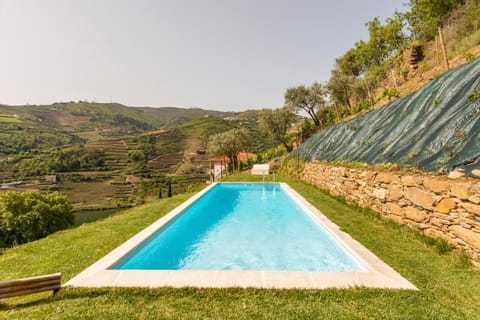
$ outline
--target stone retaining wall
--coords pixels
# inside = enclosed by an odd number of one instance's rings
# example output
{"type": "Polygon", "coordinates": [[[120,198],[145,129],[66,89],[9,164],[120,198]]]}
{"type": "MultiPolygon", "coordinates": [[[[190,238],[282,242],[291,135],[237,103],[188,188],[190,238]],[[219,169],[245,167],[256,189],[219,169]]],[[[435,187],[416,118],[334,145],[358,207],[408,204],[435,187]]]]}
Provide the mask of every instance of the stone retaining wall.
{"type": "Polygon", "coordinates": [[[471,178],[464,178],[452,180],[442,176],[432,176],[424,174],[409,175],[399,172],[371,171],[330,166],[316,163],[306,163],[301,178],[305,181],[328,191],[333,195],[345,197],[347,201],[372,209],[379,214],[400,224],[406,224],[432,237],[445,239],[456,247],[463,248],[469,256],[476,260],[480,259],[480,180],[471,178]]]}

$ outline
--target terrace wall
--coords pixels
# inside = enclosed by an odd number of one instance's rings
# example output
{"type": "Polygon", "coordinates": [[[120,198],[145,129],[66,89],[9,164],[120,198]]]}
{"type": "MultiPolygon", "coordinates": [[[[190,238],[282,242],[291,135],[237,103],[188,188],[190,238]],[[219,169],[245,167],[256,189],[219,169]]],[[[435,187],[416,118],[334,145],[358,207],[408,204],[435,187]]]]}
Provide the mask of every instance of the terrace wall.
{"type": "Polygon", "coordinates": [[[301,174],[301,179],[328,191],[333,195],[345,197],[347,201],[352,202],[360,206],[370,208],[382,216],[401,224],[405,224],[435,238],[443,238],[456,247],[463,248],[470,257],[476,260],[480,259],[480,180],[464,177],[455,181],[442,176],[433,176],[425,174],[416,174],[410,175],[398,172],[373,171],[330,166],[316,163],[306,163],[301,174]]]}

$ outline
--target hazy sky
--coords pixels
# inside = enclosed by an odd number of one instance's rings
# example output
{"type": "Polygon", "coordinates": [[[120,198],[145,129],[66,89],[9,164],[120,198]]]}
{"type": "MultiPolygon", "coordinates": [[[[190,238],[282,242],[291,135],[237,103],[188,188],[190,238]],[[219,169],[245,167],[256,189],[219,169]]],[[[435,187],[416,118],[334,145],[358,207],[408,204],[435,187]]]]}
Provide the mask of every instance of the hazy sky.
{"type": "Polygon", "coordinates": [[[288,87],[328,80],[335,58],[341,55],[359,40],[368,38],[365,23],[378,15],[382,20],[392,16],[396,7],[404,12],[406,0],[158,0],[40,0],[0,0],[0,103],[13,105],[24,104],[48,104],[54,102],[84,100],[102,102],[113,101],[132,106],[155,106],[199,107],[220,110],[244,110],[248,108],[277,107],[283,105],[283,94],[288,87]]]}

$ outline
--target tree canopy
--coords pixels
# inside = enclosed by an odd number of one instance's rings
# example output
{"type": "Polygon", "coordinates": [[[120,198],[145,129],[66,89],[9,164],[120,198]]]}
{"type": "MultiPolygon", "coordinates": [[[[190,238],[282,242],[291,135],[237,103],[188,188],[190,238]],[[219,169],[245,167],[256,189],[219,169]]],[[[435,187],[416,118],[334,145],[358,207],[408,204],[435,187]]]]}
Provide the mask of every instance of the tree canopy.
{"type": "Polygon", "coordinates": [[[325,86],[318,82],[315,82],[310,86],[301,85],[296,87],[288,88],[285,94],[285,104],[286,108],[295,112],[303,111],[307,113],[311,118],[316,126],[320,126],[320,122],[317,116],[316,112],[322,107],[326,106],[326,98],[327,92],[325,86]]]}
{"type": "Polygon", "coordinates": [[[0,193],[0,247],[5,247],[17,245],[39,239],[46,236],[51,233],[67,228],[74,223],[73,208],[65,196],[58,193],[53,193],[43,194],[38,191],[16,192],[10,191],[5,193],[0,193]]]}
{"type": "Polygon", "coordinates": [[[283,144],[287,150],[287,151],[291,151],[292,147],[288,143],[286,135],[288,130],[295,119],[295,115],[291,111],[284,107],[285,108],[271,109],[264,109],[260,112],[259,117],[259,125],[260,129],[276,142],[283,144]]]}
{"type": "Polygon", "coordinates": [[[426,41],[433,39],[435,36],[438,28],[443,26],[446,17],[452,10],[458,6],[462,5],[467,1],[459,0],[410,0],[410,5],[411,9],[405,16],[409,24],[409,28],[414,38],[426,41]]]}
{"type": "Polygon", "coordinates": [[[237,166],[238,163],[237,156],[239,152],[246,151],[250,144],[250,139],[248,130],[244,128],[240,129],[234,129],[224,132],[216,134],[211,136],[208,143],[208,152],[216,156],[228,156],[234,166],[237,166]]]}

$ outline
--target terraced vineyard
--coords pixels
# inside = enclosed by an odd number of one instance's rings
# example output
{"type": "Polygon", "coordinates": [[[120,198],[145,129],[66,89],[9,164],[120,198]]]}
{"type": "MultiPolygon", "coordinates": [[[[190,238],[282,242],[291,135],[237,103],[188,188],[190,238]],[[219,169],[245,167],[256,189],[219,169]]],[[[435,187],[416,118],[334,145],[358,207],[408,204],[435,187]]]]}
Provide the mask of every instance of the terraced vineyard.
{"type": "Polygon", "coordinates": [[[114,139],[112,140],[107,140],[90,143],[85,146],[87,150],[90,148],[99,150],[104,152],[105,166],[107,168],[114,171],[119,170],[124,171],[128,164],[128,147],[125,143],[123,139],[114,139]]]}
{"type": "Polygon", "coordinates": [[[174,195],[186,191],[196,184],[202,184],[209,179],[210,162],[207,150],[208,140],[212,135],[235,128],[246,127],[252,132],[252,141],[256,151],[264,151],[270,144],[258,131],[256,116],[258,112],[251,111],[243,116],[229,117],[233,114],[197,109],[166,108],[162,109],[130,108],[115,104],[75,103],[71,102],[45,106],[22,106],[18,107],[0,106],[0,121],[2,125],[0,144],[0,191],[38,189],[46,192],[57,191],[64,193],[78,210],[88,210],[123,207],[141,203],[147,197],[166,196],[170,185],[174,195]],[[44,179],[48,175],[55,177],[54,182],[44,179]],[[18,174],[23,170],[30,170],[25,174],[18,174]],[[147,127],[155,130],[145,131],[147,127]],[[167,125],[154,127],[163,123],[167,125]]]}
{"type": "Polygon", "coordinates": [[[148,159],[147,164],[148,169],[152,172],[153,175],[166,174],[170,174],[175,172],[177,167],[183,160],[183,155],[186,145],[185,141],[186,137],[177,129],[175,129],[155,135],[156,141],[156,153],[152,158],[148,159]]]}

